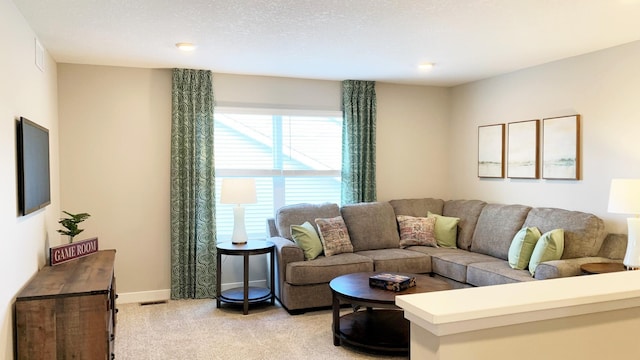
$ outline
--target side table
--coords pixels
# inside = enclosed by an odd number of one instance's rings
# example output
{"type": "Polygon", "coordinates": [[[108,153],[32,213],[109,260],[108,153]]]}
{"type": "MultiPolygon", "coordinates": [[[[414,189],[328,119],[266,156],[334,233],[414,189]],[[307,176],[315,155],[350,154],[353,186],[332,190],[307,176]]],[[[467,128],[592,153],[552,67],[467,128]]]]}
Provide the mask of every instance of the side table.
{"type": "Polygon", "coordinates": [[[222,301],[227,303],[243,305],[243,314],[247,316],[248,312],[249,304],[252,304],[269,300],[273,306],[275,297],[274,288],[274,271],[273,267],[275,252],[275,246],[272,242],[251,240],[244,244],[234,244],[231,242],[222,242],[217,244],[217,266],[216,305],[218,309],[221,305],[222,301]],[[243,287],[230,289],[225,291],[221,291],[221,279],[222,255],[239,255],[243,256],[243,287]],[[268,288],[254,287],[249,287],[249,256],[258,254],[270,254],[270,283],[268,288]]]}
{"type": "Polygon", "coordinates": [[[613,272],[624,271],[626,270],[624,265],[622,263],[608,262],[602,262],[600,263],[588,263],[581,265],[581,269],[584,273],[591,274],[597,274],[613,272]]]}

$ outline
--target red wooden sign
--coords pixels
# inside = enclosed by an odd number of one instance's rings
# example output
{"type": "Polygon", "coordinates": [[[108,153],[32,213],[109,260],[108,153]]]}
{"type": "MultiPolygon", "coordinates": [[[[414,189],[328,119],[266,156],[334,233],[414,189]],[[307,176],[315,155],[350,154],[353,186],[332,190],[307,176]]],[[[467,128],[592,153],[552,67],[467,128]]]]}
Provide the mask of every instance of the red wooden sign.
{"type": "Polygon", "coordinates": [[[55,265],[94,253],[98,251],[98,237],[71,243],[50,248],[50,265],[55,265]]]}

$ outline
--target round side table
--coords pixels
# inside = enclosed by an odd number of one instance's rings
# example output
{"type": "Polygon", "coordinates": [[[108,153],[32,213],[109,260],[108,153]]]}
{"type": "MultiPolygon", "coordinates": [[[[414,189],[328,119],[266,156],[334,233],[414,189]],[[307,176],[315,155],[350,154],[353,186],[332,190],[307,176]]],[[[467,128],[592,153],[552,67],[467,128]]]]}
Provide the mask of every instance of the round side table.
{"type": "Polygon", "coordinates": [[[612,272],[625,271],[625,267],[622,263],[606,262],[599,263],[588,263],[581,265],[581,269],[584,273],[591,274],[599,274],[612,272]]]}
{"type": "Polygon", "coordinates": [[[275,297],[274,288],[274,271],[273,267],[275,252],[275,246],[272,242],[266,241],[249,240],[244,244],[234,244],[231,242],[222,242],[217,244],[217,264],[216,305],[218,309],[221,305],[221,302],[243,305],[243,314],[247,316],[248,312],[249,304],[267,301],[270,301],[273,306],[275,297]],[[243,256],[243,287],[221,291],[221,271],[222,263],[221,259],[222,255],[236,255],[243,256]],[[256,287],[249,287],[249,256],[258,254],[270,254],[270,283],[268,288],[256,287]]]}

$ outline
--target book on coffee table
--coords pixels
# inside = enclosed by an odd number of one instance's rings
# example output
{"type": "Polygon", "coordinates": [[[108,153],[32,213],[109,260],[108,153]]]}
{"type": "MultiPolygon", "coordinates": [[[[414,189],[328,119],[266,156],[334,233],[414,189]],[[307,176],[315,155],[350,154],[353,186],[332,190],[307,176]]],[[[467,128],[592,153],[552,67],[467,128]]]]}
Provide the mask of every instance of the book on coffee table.
{"type": "Polygon", "coordinates": [[[415,277],[389,273],[380,273],[369,277],[369,286],[397,292],[416,286],[416,282],[415,277]]]}

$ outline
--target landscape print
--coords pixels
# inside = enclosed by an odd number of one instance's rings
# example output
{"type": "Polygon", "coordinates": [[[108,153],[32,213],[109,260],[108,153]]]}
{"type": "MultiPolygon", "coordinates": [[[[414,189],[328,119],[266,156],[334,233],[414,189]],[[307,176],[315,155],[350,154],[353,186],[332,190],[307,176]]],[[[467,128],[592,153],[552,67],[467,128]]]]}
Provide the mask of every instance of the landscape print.
{"type": "Polygon", "coordinates": [[[514,122],[508,124],[508,142],[507,175],[510,178],[526,178],[537,179],[539,176],[538,156],[539,120],[530,120],[528,121],[514,122]]]}
{"type": "Polygon", "coordinates": [[[579,115],[571,115],[562,117],[543,119],[543,178],[548,179],[579,179],[579,167],[580,163],[579,154],[579,115]]]}
{"type": "Polygon", "coordinates": [[[504,177],[504,132],[505,124],[498,124],[496,125],[479,126],[478,131],[478,177],[500,178],[504,177]]]}

